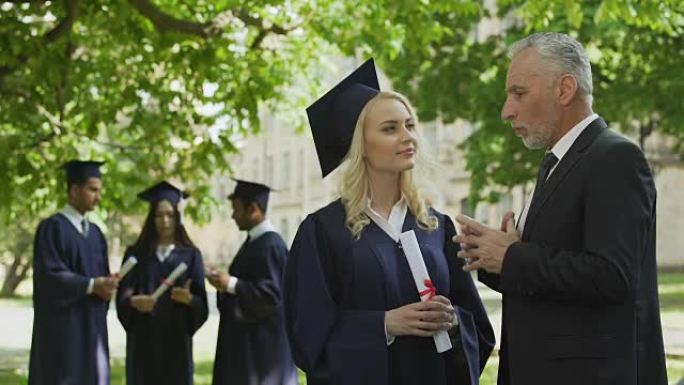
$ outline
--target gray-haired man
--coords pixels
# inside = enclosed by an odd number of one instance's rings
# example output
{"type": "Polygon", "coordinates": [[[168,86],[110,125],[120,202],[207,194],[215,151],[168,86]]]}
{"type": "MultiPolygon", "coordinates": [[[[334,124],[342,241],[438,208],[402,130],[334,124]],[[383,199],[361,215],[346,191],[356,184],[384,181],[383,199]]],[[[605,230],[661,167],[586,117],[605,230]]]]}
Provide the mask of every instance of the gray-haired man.
{"type": "Polygon", "coordinates": [[[467,260],[466,270],[479,269],[480,280],[503,294],[503,313],[499,376],[499,385],[576,384],[667,385],[658,300],[655,252],[656,192],[649,166],[642,152],[635,144],[607,128],[606,123],[592,111],[591,66],[582,45],[570,36],[557,33],[542,33],[530,36],[512,45],[506,85],[507,98],[501,113],[529,149],[546,149],[534,191],[515,225],[512,212],[505,215],[501,229],[492,229],[463,216],[457,218],[464,232],[454,239],[464,246],[459,255],[467,260]]]}

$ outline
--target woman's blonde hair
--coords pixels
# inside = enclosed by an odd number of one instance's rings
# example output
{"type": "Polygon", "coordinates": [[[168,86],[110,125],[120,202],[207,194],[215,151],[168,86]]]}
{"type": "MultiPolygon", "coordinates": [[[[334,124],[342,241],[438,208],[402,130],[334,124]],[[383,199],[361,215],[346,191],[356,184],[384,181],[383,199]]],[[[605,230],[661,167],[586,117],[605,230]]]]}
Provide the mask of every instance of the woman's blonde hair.
{"type": "Polygon", "coordinates": [[[425,145],[414,109],[406,98],[399,93],[387,91],[381,91],[366,104],[359,116],[354,131],[351,145],[348,153],[344,161],[345,167],[341,181],[340,190],[341,199],[346,211],[346,224],[355,239],[359,239],[361,233],[364,227],[370,223],[370,219],[364,212],[371,192],[367,165],[363,155],[364,151],[364,122],[369,109],[377,100],[392,99],[398,100],[405,106],[415,123],[416,147],[416,163],[414,168],[400,172],[400,189],[406,200],[409,210],[416,216],[418,227],[432,231],[438,227],[438,219],[429,212],[430,203],[422,197],[421,190],[416,182],[416,174],[423,172],[423,168],[430,164],[425,149],[425,145]]]}

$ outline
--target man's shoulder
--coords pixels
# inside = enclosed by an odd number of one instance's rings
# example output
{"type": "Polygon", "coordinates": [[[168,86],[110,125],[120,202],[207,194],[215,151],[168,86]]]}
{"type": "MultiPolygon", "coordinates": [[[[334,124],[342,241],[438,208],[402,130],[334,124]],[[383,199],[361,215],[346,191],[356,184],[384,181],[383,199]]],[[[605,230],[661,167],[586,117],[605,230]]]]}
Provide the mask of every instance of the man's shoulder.
{"type": "Polygon", "coordinates": [[[588,151],[593,163],[598,163],[608,166],[618,164],[622,162],[641,162],[645,157],[644,153],[636,142],[620,133],[607,129],[596,140],[592,148],[588,151]]]}
{"type": "Polygon", "coordinates": [[[68,218],[61,213],[62,212],[57,212],[41,220],[38,226],[38,230],[52,228],[64,225],[65,224],[69,224],[68,218]]]}
{"type": "Polygon", "coordinates": [[[281,248],[286,248],[285,242],[282,236],[277,231],[273,230],[272,231],[268,231],[264,233],[252,242],[254,246],[268,248],[272,247],[281,248]]]}

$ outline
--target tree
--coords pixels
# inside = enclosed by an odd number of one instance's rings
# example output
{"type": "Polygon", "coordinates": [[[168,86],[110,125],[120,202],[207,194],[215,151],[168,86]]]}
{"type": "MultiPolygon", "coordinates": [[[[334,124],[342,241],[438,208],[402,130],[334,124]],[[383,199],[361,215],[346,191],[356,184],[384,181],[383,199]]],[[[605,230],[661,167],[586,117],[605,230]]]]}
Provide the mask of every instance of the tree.
{"type": "MultiPolygon", "coordinates": [[[[315,12],[305,1],[300,4],[278,1],[247,2],[226,0],[222,1],[131,0],[99,1],[62,0],[2,2],[0,6],[0,152],[3,156],[0,160],[0,226],[4,235],[25,224],[33,231],[36,219],[64,205],[66,192],[61,165],[71,158],[87,158],[105,161],[105,198],[98,213],[105,224],[116,213],[142,212],[142,204],[136,201],[135,193],[161,179],[171,177],[182,180],[195,197],[185,212],[198,222],[206,221],[217,204],[208,192],[210,176],[231,170],[226,155],[236,151],[234,139],[259,130],[259,111],[266,104],[291,103],[284,90],[319,50],[320,40],[307,37],[306,20],[315,12]]],[[[8,279],[24,271],[30,260],[25,257],[23,238],[17,236],[1,246],[15,257],[8,262],[8,279]]]]}
{"type": "Polygon", "coordinates": [[[468,168],[471,174],[471,199],[474,203],[481,199],[496,200],[500,193],[533,179],[542,153],[527,151],[499,115],[505,96],[504,89],[507,64],[506,47],[515,40],[536,31],[558,31],[572,34],[587,47],[593,69],[595,109],[610,123],[614,123],[623,131],[636,134],[642,145],[653,130],[676,140],[672,150],[680,156],[684,153],[684,105],[678,97],[684,90],[681,64],[684,60],[684,3],[677,1],[625,1],[612,0],[575,2],[506,0],[498,2],[498,17],[503,19],[504,28],[485,38],[478,35],[473,23],[489,17],[487,9],[481,7],[476,18],[463,18],[451,13],[442,14],[440,7],[429,7],[426,17],[439,32],[431,35],[410,33],[410,22],[400,27],[404,31],[401,49],[389,52],[371,41],[369,50],[379,50],[382,54],[383,67],[399,90],[407,94],[416,105],[423,120],[440,119],[449,122],[459,118],[472,122],[478,130],[463,144],[468,168]]]}
{"type": "MultiPolygon", "coordinates": [[[[56,1],[16,1],[0,3],[0,154],[0,233],[10,233],[18,222],[35,229],[36,219],[64,204],[65,188],[60,167],[65,160],[78,157],[105,160],[105,199],[98,213],[104,223],[125,238],[118,215],[143,211],[134,193],[163,178],[181,179],[192,192],[194,197],[186,212],[197,222],[207,221],[218,203],[210,197],[209,177],[231,171],[226,155],[237,150],[234,139],[259,131],[259,113],[265,108],[283,110],[295,118],[292,130],[306,121],[302,110],[321,90],[329,55],[374,56],[397,90],[409,95],[423,121],[467,119],[478,129],[463,145],[471,178],[472,201],[497,198],[497,194],[533,178],[541,153],[527,151],[499,117],[507,68],[506,45],[533,31],[554,30],[572,33],[588,48],[594,71],[596,111],[625,130],[638,130],[643,141],[652,130],[675,137],[675,150],[681,154],[684,137],[682,104],[677,97],[684,86],[680,66],[684,53],[682,38],[684,7],[679,1],[592,0],[580,2],[502,0],[496,5],[505,28],[490,36],[481,35],[478,25],[491,16],[480,0],[440,1],[384,0],[355,2],[340,0],[117,0],[107,1],[60,0],[56,1]]],[[[19,236],[0,245],[0,250],[19,250],[19,236]]],[[[27,260],[15,253],[22,263],[6,262],[20,274],[27,260]]]]}

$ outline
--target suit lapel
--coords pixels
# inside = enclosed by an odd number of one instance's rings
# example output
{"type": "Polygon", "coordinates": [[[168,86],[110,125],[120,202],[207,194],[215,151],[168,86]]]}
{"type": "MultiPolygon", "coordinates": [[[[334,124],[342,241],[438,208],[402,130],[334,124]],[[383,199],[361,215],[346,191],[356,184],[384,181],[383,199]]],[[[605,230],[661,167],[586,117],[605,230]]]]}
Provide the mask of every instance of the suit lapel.
{"type": "Polygon", "coordinates": [[[589,124],[576,140],[560,161],[556,168],[545,183],[540,193],[534,201],[532,201],[526,220],[522,238],[524,242],[529,239],[530,233],[541,210],[548,200],[554,193],[568,174],[582,157],[586,149],[593,143],[596,138],[607,126],[603,119],[599,117],[589,124]]]}

